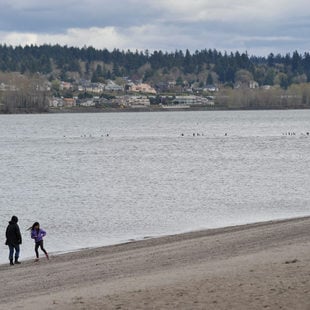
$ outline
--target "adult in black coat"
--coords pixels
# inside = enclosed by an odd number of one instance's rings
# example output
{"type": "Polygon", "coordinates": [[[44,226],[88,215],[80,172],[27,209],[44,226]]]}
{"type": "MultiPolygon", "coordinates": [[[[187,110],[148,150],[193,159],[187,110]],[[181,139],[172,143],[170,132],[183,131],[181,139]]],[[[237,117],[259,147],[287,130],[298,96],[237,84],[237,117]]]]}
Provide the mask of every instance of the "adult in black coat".
{"type": "Polygon", "coordinates": [[[14,265],[13,258],[14,257],[15,259],[15,264],[20,264],[19,260],[20,249],[20,245],[22,242],[22,237],[20,231],[20,229],[17,223],[18,222],[18,218],[16,216],[12,216],[11,221],[9,221],[9,225],[7,226],[6,233],[6,243],[4,244],[8,245],[9,249],[9,255],[10,265],[14,265]],[[14,256],[14,251],[15,251],[15,255],[14,256]]]}

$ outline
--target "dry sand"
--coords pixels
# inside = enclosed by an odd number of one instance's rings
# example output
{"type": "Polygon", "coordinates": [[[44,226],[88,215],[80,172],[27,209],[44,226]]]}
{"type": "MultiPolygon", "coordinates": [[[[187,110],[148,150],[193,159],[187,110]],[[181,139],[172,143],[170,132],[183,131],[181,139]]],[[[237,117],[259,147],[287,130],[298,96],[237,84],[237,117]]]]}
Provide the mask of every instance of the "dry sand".
{"type": "Polygon", "coordinates": [[[240,226],[196,232],[141,241],[65,254],[51,257],[50,261],[43,259],[38,263],[27,261],[18,266],[0,265],[0,309],[186,309],[310,309],[310,217],[297,219],[240,226]]]}

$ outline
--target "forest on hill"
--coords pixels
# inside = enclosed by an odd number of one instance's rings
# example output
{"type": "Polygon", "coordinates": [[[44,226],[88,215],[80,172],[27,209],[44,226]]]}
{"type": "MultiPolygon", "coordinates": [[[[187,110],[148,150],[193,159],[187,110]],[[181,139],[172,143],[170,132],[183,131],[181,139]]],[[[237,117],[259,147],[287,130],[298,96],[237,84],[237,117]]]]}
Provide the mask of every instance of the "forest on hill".
{"type": "Polygon", "coordinates": [[[39,73],[53,79],[70,80],[80,78],[88,78],[94,82],[126,76],[135,79],[140,79],[151,84],[173,79],[190,83],[197,82],[201,86],[215,83],[227,86],[233,86],[236,82],[246,80],[254,80],[260,85],[280,85],[281,88],[286,89],[293,84],[310,82],[310,54],[307,52],[303,54],[296,52],[284,55],[275,55],[271,53],[266,57],[250,56],[246,53],[237,52],[233,53],[220,52],[214,49],[205,49],[191,53],[188,49],[184,52],[180,50],[174,52],[152,51],[126,51],[115,49],[111,52],[106,49],[100,50],[90,47],[80,48],[56,45],[28,46],[14,46],[0,45],[0,72],[19,72],[23,74],[39,73]]]}
{"type": "MultiPolygon", "coordinates": [[[[35,112],[45,112],[49,110],[49,105],[53,97],[65,98],[82,97],[86,98],[93,95],[85,92],[80,93],[76,90],[59,91],[59,84],[67,82],[77,88],[86,83],[106,85],[111,81],[123,89],[118,95],[128,94],[128,83],[147,83],[157,91],[156,100],[150,99],[153,105],[163,102],[163,96],[194,95],[200,95],[213,101],[215,108],[226,109],[257,109],[310,108],[310,53],[306,52],[302,54],[297,52],[275,55],[271,53],[265,57],[251,56],[244,52],[237,51],[233,53],[222,52],[215,49],[206,49],[194,52],[178,50],[174,52],[154,51],[125,51],[117,49],[110,51],[106,49],[100,50],[90,47],[80,48],[56,45],[28,46],[10,46],[0,44],[0,112],[4,113],[35,112]],[[215,92],[208,91],[213,88],[215,92]]],[[[116,93],[100,93],[105,98],[115,97],[116,93]]]]}

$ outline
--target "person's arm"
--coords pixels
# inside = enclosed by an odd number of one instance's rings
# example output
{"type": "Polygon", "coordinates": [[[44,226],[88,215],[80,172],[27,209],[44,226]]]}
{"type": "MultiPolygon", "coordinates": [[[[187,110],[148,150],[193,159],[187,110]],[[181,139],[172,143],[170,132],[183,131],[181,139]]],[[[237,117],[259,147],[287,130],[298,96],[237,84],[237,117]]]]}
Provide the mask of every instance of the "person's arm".
{"type": "Polygon", "coordinates": [[[5,245],[8,245],[8,228],[7,226],[5,237],[6,235],[6,238],[5,245]]]}
{"type": "Polygon", "coordinates": [[[36,239],[37,237],[37,235],[34,229],[33,231],[32,229],[31,233],[31,237],[32,239],[36,239]]]}
{"type": "Polygon", "coordinates": [[[16,231],[17,239],[19,244],[22,244],[22,238],[19,226],[17,224],[16,226],[16,231]]]}

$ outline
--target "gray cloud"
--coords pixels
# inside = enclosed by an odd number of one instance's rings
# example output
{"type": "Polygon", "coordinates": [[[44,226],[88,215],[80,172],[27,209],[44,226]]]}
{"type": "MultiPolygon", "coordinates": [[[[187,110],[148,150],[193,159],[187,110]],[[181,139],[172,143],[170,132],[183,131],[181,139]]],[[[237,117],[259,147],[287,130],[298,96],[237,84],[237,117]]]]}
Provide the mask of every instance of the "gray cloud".
{"type": "Polygon", "coordinates": [[[189,49],[193,51],[197,49],[212,48],[229,51],[240,50],[246,50],[252,54],[266,54],[270,52],[278,52],[285,53],[295,50],[304,51],[309,50],[310,46],[308,35],[310,28],[309,11],[306,0],[297,0],[293,2],[286,0],[259,0],[255,1],[243,0],[228,1],[224,0],[211,1],[207,0],[159,0],[155,1],[147,0],[81,0],[77,1],[73,0],[1,0],[0,7],[0,42],[15,45],[22,44],[31,44],[56,43],[76,46],[91,45],[97,48],[144,49],[159,49],[171,51],[178,49],[189,49]]]}
{"type": "Polygon", "coordinates": [[[31,0],[26,0],[22,1],[14,0],[0,5],[0,30],[5,31],[38,32],[41,33],[47,32],[55,33],[64,31],[69,28],[109,27],[108,26],[128,27],[134,25],[142,24],[156,16],[153,9],[148,9],[144,6],[142,1],[110,1],[91,0],[87,1],[83,0],[77,1],[53,1],[47,0],[43,1],[31,0]]]}

